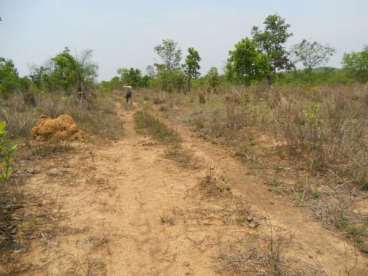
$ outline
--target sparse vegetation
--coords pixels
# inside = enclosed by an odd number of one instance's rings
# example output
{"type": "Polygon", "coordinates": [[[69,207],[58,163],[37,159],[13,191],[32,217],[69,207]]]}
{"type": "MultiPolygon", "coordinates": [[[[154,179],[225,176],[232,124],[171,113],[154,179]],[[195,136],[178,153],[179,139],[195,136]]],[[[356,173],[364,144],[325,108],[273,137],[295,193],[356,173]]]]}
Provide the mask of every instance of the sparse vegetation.
{"type": "Polygon", "coordinates": [[[162,122],[147,111],[145,110],[136,112],[134,117],[137,131],[142,134],[149,135],[155,139],[165,144],[176,145],[180,142],[180,138],[178,134],[169,128],[162,122]]]}
{"type": "MultiPolygon", "coordinates": [[[[335,227],[356,240],[357,235],[350,235],[346,229],[361,229],[360,224],[364,224],[364,218],[355,215],[353,211],[353,202],[350,196],[353,192],[357,200],[364,197],[366,187],[368,147],[366,147],[367,135],[367,116],[365,99],[368,92],[365,86],[355,85],[356,86],[294,87],[274,87],[270,89],[261,86],[245,87],[232,87],[227,94],[207,94],[206,101],[201,103],[191,100],[200,92],[196,91],[186,97],[178,95],[167,95],[166,99],[168,110],[164,111],[167,116],[190,124],[201,135],[212,141],[230,146],[235,150],[235,155],[248,164],[255,174],[264,176],[270,184],[270,189],[284,196],[290,195],[297,206],[310,207],[315,215],[328,227],[335,227]],[[180,102],[181,109],[174,110],[170,101],[180,102]],[[295,184],[283,183],[285,178],[295,184]]],[[[361,234],[358,239],[365,239],[362,231],[354,231],[361,234]]]]}
{"type": "MultiPolygon", "coordinates": [[[[85,213],[99,221],[108,212],[115,224],[110,239],[125,237],[139,247],[148,241],[165,265],[177,256],[159,245],[167,233],[153,228],[172,226],[188,248],[192,245],[200,250],[221,249],[218,245],[226,243],[232,248],[219,254],[219,271],[227,274],[288,275],[324,275],[325,271],[318,265],[310,265],[315,255],[323,255],[331,267],[335,260],[326,258],[342,258],[341,244],[348,242],[350,247],[368,255],[368,85],[368,48],[343,55],[342,68],[323,67],[335,53],[335,49],[322,42],[303,40],[289,49],[285,46],[293,35],[286,19],[276,13],[265,17],[263,28],[253,27],[248,37],[240,37],[229,52],[223,73],[215,67],[201,75],[201,56],[209,57],[190,46],[184,61],[179,43],[171,39],[165,39],[153,49],[159,63],[147,66],[146,72],[122,63],[112,80],[98,81],[97,76],[98,65],[92,59],[92,49],[74,55],[67,46],[40,66],[33,66],[28,76],[21,76],[12,60],[0,56],[0,233],[0,257],[5,247],[20,251],[22,232],[30,233],[27,241],[43,242],[52,248],[62,249],[59,240],[54,245],[50,242],[63,212],[72,217],[85,213]],[[319,251],[321,247],[307,238],[298,244],[296,262],[287,253],[291,241],[286,232],[275,235],[273,224],[267,230],[251,214],[246,204],[246,197],[256,205],[260,199],[266,207],[290,208],[289,214],[301,223],[310,222],[309,214],[330,230],[340,231],[346,239],[327,241],[331,248],[339,252],[319,251]],[[65,113],[76,130],[97,143],[63,143],[49,139],[36,139],[34,124],[40,119],[54,118],[65,113]],[[146,146],[158,144],[150,142],[136,143],[137,134],[149,136],[161,144],[159,155],[176,162],[176,170],[181,170],[178,181],[161,166],[145,160],[146,154],[152,154],[152,161],[159,157],[146,146]],[[121,182],[133,184],[138,180],[147,186],[134,186],[134,196],[122,197],[121,182]],[[122,87],[131,89],[134,101],[130,106],[123,105],[122,87]],[[258,184],[246,189],[259,189],[253,195],[243,193],[243,178],[258,184]],[[106,144],[107,140],[121,139],[126,121],[131,139],[106,144]],[[238,186],[227,183],[230,173],[242,174],[243,166],[247,168],[241,178],[234,178],[238,186]],[[225,159],[232,166],[220,166],[214,175],[213,159],[220,163],[225,159]],[[179,124],[188,124],[198,136],[212,142],[205,143],[179,124]],[[149,168],[143,173],[134,174],[135,163],[149,168]],[[66,163],[66,151],[78,157],[66,163]],[[197,230],[203,236],[193,240],[189,235],[197,230]],[[299,257],[305,246],[309,250],[307,258],[299,257]],[[148,186],[143,178],[150,174],[154,176],[148,186]],[[182,212],[177,204],[188,204],[188,209],[182,212]],[[31,187],[19,185],[20,180],[31,183],[31,187]],[[167,215],[166,204],[171,204],[172,214],[167,215]],[[33,166],[32,162],[43,165],[43,171],[33,166]],[[180,178],[191,178],[191,183],[182,183],[180,178]],[[122,210],[126,211],[127,219],[122,221],[122,210]],[[150,220],[159,210],[163,215],[150,220]],[[47,221],[53,221],[52,225],[43,228],[47,221]],[[74,195],[68,201],[59,198],[74,195]],[[126,226],[127,234],[119,231],[126,226]],[[166,183],[166,177],[176,184],[166,183]],[[125,208],[135,204],[140,208],[125,208]],[[188,226],[198,228],[188,232],[188,226]],[[283,204],[287,199],[294,204],[283,204]],[[264,200],[263,193],[271,197],[264,200]],[[128,232],[141,228],[134,234],[128,232]],[[244,240],[244,235],[254,240],[244,240]],[[228,174],[220,171],[231,170],[228,174]]],[[[93,260],[90,253],[98,253],[88,240],[75,239],[79,250],[90,247],[86,256],[78,261],[88,268],[84,271],[69,270],[66,274],[94,274],[98,271],[108,274],[105,261],[93,260]]],[[[350,276],[357,266],[358,255],[354,252],[356,260],[349,255],[344,273],[350,276]]],[[[106,243],[104,228],[93,224],[93,233],[100,234],[96,246],[106,243]]],[[[30,273],[49,265],[48,256],[43,258],[30,273]]],[[[273,212],[280,225],[293,228],[293,222],[282,220],[280,215],[273,212]]],[[[84,229],[80,233],[90,227],[82,215],[81,222],[71,221],[84,229]]],[[[54,121],[60,134],[67,134],[67,127],[54,121]]],[[[184,265],[188,275],[195,272],[186,261],[184,265]]],[[[315,227],[321,233],[329,233],[322,228],[315,227]]],[[[298,236],[302,235],[300,228],[295,228],[298,236]]],[[[151,270],[155,274],[163,274],[160,270],[151,270]]]]}
{"type": "Polygon", "coordinates": [[[13,171],[12,166],[12,159],[16,151],[16,145],[13,144],[8,140],[7,135],[6,126],[5,122],[1,121],[0,122],[0,184],[3,183],[8,180],[11,175],[13,171]]]}

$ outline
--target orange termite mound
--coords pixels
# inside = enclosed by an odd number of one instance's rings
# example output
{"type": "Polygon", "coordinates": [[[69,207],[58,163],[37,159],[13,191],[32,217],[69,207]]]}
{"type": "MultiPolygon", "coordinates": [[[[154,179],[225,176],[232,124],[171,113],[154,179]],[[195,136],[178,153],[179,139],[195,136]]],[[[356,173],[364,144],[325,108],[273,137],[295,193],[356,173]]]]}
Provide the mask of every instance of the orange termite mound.
{"type": "Polygon", "coordinates": [[[55,140],[59,141],[82,140],[85,138],[84,132],[80,130],[72,117],[66,114],[64,114],[54,119],[49,117],[45,115],[42,115],[36,125],[32,130],[33,138],[40,141],[55,140]]]}

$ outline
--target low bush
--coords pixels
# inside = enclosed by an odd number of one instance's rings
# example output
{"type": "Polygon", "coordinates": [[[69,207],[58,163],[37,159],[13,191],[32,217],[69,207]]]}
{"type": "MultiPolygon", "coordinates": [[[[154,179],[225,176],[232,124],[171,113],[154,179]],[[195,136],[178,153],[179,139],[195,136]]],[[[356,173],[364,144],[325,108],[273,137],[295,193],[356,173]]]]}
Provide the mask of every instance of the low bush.
{"type": "Polygon", "coordinates": [[[3,183],[8,180],[12,173],[12,168],[11,164],[13,156],[16,151],[16,145],[15,145],[8,140],[7,135],[6,126],[5,122],[1,121],[0,122],[0,183],[3,183]]]}

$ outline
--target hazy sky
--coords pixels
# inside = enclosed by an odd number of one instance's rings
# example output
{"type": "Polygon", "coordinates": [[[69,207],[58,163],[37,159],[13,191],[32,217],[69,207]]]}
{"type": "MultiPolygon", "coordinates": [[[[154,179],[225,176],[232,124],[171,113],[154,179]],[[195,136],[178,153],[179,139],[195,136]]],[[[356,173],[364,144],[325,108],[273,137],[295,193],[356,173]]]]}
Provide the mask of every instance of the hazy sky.
{"type": "Polygon", "coordinates": [[[31,65],[40,65],[67,46],[75,53],[88,48],[94,50],[94,59],[99,65],[99,79],[109,79],[116,74],[116,69],[120,67],[137,67],[143,70],[149,65],[157,61],[152,49],[165,38],[171,38],[178,41],[183,50],[191,46],[198,49],[202,57],[202,71],[206,72],[212,65],[223,69],[229,51],[237,41],[250,34],[252,25],[261,25],[268,14],[277,13],[287,20],[295,37],[290,38],[289,46],[305,38],[331,45],[337,49],[337,53],[329,65],[340,66],[340,61],[344,52],[360,49],[368,43],[368,0],[243,0],[213,0],[159,1],[137,0],[132,1],[116,0],[0,0],[0,15],[3,19],[0,23],[0,56],[12,59],[21,74],[27,74],[31,65]]]}

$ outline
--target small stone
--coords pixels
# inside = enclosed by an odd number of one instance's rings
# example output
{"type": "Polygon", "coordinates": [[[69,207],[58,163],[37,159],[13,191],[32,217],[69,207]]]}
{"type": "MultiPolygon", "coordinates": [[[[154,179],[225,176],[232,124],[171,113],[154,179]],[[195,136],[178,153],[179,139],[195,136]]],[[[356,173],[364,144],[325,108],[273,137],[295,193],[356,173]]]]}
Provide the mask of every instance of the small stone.
{"type": "Polygon", "coordinates": [[[190,263],[189,262],[185,262],[182,264],[186,267],[189,267],[190,265],[190,263]]]}
{"type": "Polygon", "coordinates": [[[36,168],[28,168],[30,169],[26,169],[26,172],[33,175],[40,173],[40,169],[36,168]]]}
{"type": "Polygon", "coordinates": [[[253,221],[255,219],[251,216],[249,216],[248,215],[247,220],[249,223],[253,221]]]}
{"type": "Polygon", "coordinates": [[[256,228],[260,225],[258,224],[260,223],[253,221],[249,223],[249,227],[254,229],[255,228],[256,228]]]}
{"type": "Polygon", "coordinates": [[[62,171],[56,168],[53,168],[51,169],[47,172],[48,177],[49,176],[53,176],[53,177],[62,175],[62,171]]]}

